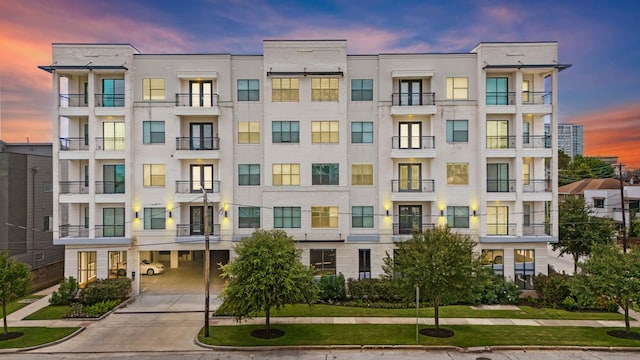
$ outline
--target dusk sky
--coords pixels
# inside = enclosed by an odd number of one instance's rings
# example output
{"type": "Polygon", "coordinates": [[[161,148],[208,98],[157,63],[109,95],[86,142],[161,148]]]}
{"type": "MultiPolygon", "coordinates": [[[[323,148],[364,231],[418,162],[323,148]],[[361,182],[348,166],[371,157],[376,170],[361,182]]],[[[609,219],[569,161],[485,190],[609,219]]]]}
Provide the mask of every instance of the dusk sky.
{"type": "Polygon", "coordinates": [[[481,0],[399,1],[365,0],[264,1],[236,0],[163,1],[159,0],[3,0],[0,6],[0,138],[8,142],[50,142],[51,114],[53,103],[51,92],[52,76],[36,67],[51,64],[51,43],[67,42],[112,43],[130,43],[143,53],[210,53],[261,54],[263,39],[346,39],[349,54],[373,54],[395,52],[467,52],[480,42],[511,41],[559,41],[559,63],[573,65],[560,73],[560,123],[584,124],[585,155],[618,156],[627,167],[640,169],[640,1],[613,0],[605,1],[586,0],[486,1],[481,0]]]}

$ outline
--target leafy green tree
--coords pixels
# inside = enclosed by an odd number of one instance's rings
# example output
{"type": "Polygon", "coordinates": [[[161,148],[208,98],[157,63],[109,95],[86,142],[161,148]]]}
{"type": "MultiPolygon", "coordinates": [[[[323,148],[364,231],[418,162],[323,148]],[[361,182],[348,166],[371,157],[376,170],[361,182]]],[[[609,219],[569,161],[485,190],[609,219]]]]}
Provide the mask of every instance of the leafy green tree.
{"type": "Polygon", "coordinates": [[[553,250],[560,250],[560,255],[569,254],[573,257],[574,265],[574,272],[577,272],[580,257],[589,255],[594,244],[601,243],[605,244],[613,242],[615,228],[613,220],[609,218],[603,218],[592,216],[592,212],[582,197],[568,197],[559,204],[559,242],[552,244],[553,250]]]}
{"type": "Polygon", "coordinates": [[[600,159],[592,157],[587,157],[576,155],[566,168],[562,168],[559,161],[559,185],[565,185],[582,179],[595,178],[615,178],[615,170],[611,165],[600,159]]]}
{"type": "Polygon", "coordinates": [[[582,275],[578,277],[581,284],[594,295],[616,303],[624,310],[626,333],[630,335],[629,309],[631,305],[640,303],[640,249],[635,248],[624,254],[617,246],[610,244],[596,244],[593,248],[590,258],[580,265],[582,269],[582,275]]]}
{"type": "Polygon", "coordinates": [[[8,335],[7,314],[6,307],[7,303],[28,294],[29,288],[31,284],[32,277],[29,265],[17,261],[9,256],[6,251],[0,251],[0,302],[2,303],[3,319],[4,335],[8,335]]]}
{"type": "Polygon", "coordinates": [[[565,153],[561,150],[558,150],[558,169],[561,170],[567,170],[571,161],[571,157],[565,153]]]}
{"type": "Polygon", "coordinates": [[[266,317],[266,336],[271,338],[270,317],[272,310],[277,311],[287,304],[307,303],[311,305],[317,300],[318,293],[317,286],[313,280],[314,274],[313,269],[304,265],[300,261],[300,251],[296,249],[292,238],[283,231],[277,230],[256,230],[251,237],[245,238],[234,248],[238,257],[222,267],[222,276],[228,279],[221,293],[224,303],[220,311],[230,313],[239,320],[257,315],[262,311],[266,317]]]}
{"type": "Polygon", "coordinates": [[[399,243],[393,257],[388,252],[385,258],[383,269],[387,277],[396,277],[402,288],[408,295],[418,286],[421,295],[431,300],[434,307],[434,316],[436,333],[440,331],[439,324],[439,305],[469,299],[475,296],[476,284],[481,273],[482,266],[479,255],[474,252],[475,243],[469,236],[451,232],[448,227],[439,227],[422,233],[416,232],[410,240],[399,243]]]}

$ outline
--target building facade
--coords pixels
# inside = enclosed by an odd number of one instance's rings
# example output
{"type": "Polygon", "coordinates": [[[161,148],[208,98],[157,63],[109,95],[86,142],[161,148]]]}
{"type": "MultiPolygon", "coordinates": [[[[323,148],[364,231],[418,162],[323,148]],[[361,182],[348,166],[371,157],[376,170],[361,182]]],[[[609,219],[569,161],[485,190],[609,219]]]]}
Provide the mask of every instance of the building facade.
{"type": "MultiPolygon", "coordinates": [[[[545,118],[557,125],[558,73],[569,65],[558,65],[557,43],[482,43],[467,53],[348,55],[346,40],[297,41],[271,40],[263,42],[263,55],[201,54],[144,54],[127,44],[53,44],[53,65],[40,67],[52,73],[55,104],[53,120],[54,143],[54,208],[55,242],[66,247],[66,276],[78,276],[80,283],[113,276],[133,277],[139,290],[138,261],[145,259],[164,262],[171,269],[203,258],[205,220],[210,224],[213,264],[234,258],[233,246],[258,228],[284,230],[294,238],[305,262],[315,266],[319,275],[341,273],[347,278],[377,277],[382,273],[383,257],[414,232],[443,224],[475,238],[488,266],[530,289],[532,274],[547,272],[547,243],[557,241],[557,142],[546,143],[545,118]],[[66,171],[59,166],[62,161],[69,162],[66,171]]],[[[556,125],[549,136],[558,138],[556,125]]]]}
{"type": "MultiPolygon", "coordinates": [[[[558,124],[558,148],[573,159],[577,155],[583,156],[584,141],[583,140],[583,126],[574,124],[558,124]]],[[[545,124],[545,133],[550,135],[550,124],[545,124]]]]}

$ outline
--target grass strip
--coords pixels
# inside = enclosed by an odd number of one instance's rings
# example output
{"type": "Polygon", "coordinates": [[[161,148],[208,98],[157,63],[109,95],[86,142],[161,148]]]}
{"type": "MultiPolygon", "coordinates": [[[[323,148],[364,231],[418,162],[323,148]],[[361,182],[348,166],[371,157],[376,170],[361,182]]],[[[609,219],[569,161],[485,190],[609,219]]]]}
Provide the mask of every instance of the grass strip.
{"type": "Polygon", "coordinates": [[[63,319],[64,317],[69,311],[72,307],[65,305],[59,305],[55,306],[53,305],[49,305],[25,317],[24,320],[54,320],[63,319]]]}
{"type": "Polygon", "coordinates": [[[23,336],[13,339],[0,341],[0,349],[22,348],[35,346],[50,343],[63,338],[75,332],[78,328],[74,327],[56,328],[34,327],[9,327],[8,332],[20,332],[25,334],[23,336]]]}

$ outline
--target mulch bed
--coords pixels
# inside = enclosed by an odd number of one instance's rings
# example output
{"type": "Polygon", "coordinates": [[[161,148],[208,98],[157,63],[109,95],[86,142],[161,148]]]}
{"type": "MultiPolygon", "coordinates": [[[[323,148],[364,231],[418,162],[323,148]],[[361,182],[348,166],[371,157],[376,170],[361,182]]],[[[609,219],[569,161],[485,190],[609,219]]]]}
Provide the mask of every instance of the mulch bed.
{"type": "Polygon", "coordinates": [[[276,329],[271,329],[268,335],[266,329],[259,329],[251,332],[251,336],[262,339],[271,339],[278,338],[284,335],[284,331],[283,331],[276,329]]]}
{"type": "Polygon", "coordinates": [[[8,332],[7,334],[1,333],[0,334],[0,341],[15,339],[20,337],[24,335],[24,333],[20,332],[8,332]]]}
{"type": "Polygon", "coordinates": [[[424,328],[419,330],[419,334],[432,337],[443,338],[447,338],[452,337],[455,333],[451,330],[445,329],[439,328],[441,329],[429,328],[424,328]]]}
{"type": "Polygon", "coordinates": [[[607,334],[613,337],[627,339],[636,340],[640,340],[640,333],[632,332],[628,333],[624,330],[609,330],[611,331],[607,331],[607,334]]]}

